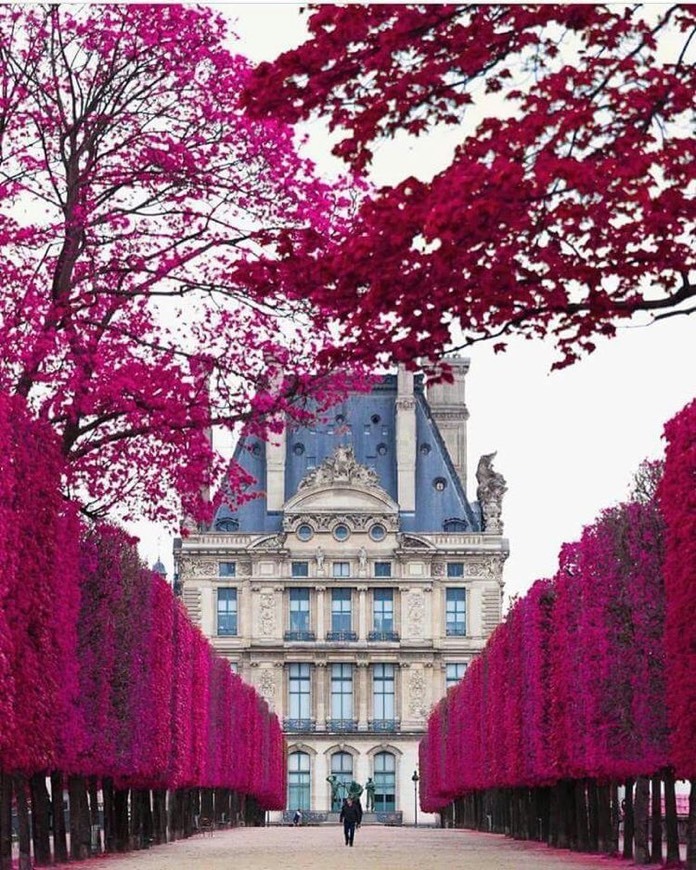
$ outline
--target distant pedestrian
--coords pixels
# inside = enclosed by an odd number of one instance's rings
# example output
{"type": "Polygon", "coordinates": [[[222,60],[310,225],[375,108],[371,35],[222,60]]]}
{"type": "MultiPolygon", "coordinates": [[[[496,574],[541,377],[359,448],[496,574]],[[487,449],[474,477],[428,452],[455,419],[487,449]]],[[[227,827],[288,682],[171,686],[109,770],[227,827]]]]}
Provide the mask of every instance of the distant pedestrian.
{"type": "Polygon", "coordinates": [[[345,844],[352,847],[353,845],[356,826],[361,820],[361,815],[359,807],[355,804],[352,798],[348,797],[340,813],[339,822],[343,822],[345,840],[345,844]]]}
{"type": "Polygon", "coordinates": [[[300,826],[302,822],[302,818],[303,818],[301,810],[298,808],[295,813],[293,817],[293,826],[300,826]]]}

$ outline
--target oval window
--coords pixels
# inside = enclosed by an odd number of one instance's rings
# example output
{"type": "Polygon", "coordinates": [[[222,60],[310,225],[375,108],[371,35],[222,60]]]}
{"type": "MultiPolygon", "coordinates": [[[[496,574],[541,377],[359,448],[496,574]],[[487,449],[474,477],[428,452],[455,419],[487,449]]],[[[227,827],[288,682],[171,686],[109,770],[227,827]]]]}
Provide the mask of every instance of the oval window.
{"type": "Polygon", "coordinates": [[[304,443],[298,442],[293,445],[293,453],[298,456],[303,454],[305,451],[304,443]]]}
{"type": "Polygon", "coordinates": [[[374,524],[370,529],[369,534],[372,540],[377,541],[382,541],[386,536],[386,530],[384,526],[380,524],[374,524]]]}
{"type": "Polygon", "coordinates": [[[420,452],[422,455],[426,455],[430,453],[431,451],[431,447],[429,443],[425,442],[423,442],[420,446],[420,452]]]}
{"type": "Polygon", "coordinates": [[[302,541],[306,541],[310,540],[313,536],[314,532],[313,528],[307,523],[304,523],[297,527],[296,533],[297,537],[302,541]]]}
{"type": "Polygon", "coordinates": [[[443,477],[439,477],[433,480],[433,486],[436,491],[444,491],[447,485],[447,481],[443,477]]]}
{"type": "Polygon", "coordinates": [[[350,531],[346,525],[341,523],[334,527],[333,531],[333,535],[336,540],[341,541],[345,541],[349,537],[350,531]]]}

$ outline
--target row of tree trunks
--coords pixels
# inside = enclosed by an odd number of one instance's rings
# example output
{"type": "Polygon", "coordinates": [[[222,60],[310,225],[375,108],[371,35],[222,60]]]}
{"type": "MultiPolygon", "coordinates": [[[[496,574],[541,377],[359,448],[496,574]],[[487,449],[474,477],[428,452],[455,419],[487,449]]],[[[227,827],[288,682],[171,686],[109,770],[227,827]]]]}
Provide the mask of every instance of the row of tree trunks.
{"type": "Polygon", "coordinates": [[[152,844],[188,837],[197,832],[201,815],[220,825],[264,825],[265,813],[254,799],[227,789],[180,789],[175,791],[157,790],[117,789],[110,777],[102,780],[77,776],[64,777],[55,771],[50,774],[51,790],[49,795],[46,773],[36,774],[29,778],[0,772],[0,870],[12,870],[13,804],[16,812],[16,827],[19,856],[17,867],[21,870],[86,859],[94,854],[132,851],[147,848],[152,844]],[[70,848],[69,852],[63,792],[68,788],[70,848]],[[103,818],[99,806],[100,788],[103,818]]]}
{"type": "MultiPolygon", "coordinates": [[[[623,817],[623,856],[640,865],[652,863],[680,867],[674,776],[670,770],[650,778],[642,777],[624,782],[625,798],[619,803],[618,783],[603,783],[590,779],[561,781],[550,787],[506,789],[491,789],[467,794],[457,799],[442,812],[440,823],[508,835],[516,839],[541,841],[558,848],[615,856],[619,854],[619,824],[623,817]],[[662,799],[664,794],[664,816],[662,799]]],[[[696,798],[692,795],[688,843],[696,843],[696,798]]],[[[696,847],[692,847],[687,863],[688,870],[696,870],[696,847]]]]}

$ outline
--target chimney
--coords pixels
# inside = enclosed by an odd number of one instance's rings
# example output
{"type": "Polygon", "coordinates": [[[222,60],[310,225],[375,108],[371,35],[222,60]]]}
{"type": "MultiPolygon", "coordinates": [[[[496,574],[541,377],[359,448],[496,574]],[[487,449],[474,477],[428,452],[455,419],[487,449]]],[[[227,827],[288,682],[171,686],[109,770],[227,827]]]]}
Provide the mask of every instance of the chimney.
{"type": "MultiPolygon", "coordinates": [[[[285,501],[286,427],[284,414],[279,414],[283,421],[283,427],[281,432],[268,432],[266,444],[266,495],[268,511],[281,511],[285,501]]],[[[282,365],[272,353],[268,353],[265,358],[269,376],[269,391],[276,394],[283,382],[283,370],[282,365]]]]}
{"type": "Polygon", "coordinates": [[[415,511],[415,480],[416,458],[416,422],[413,373],[406,370],[405,366],[399,365],[397,372],[396,425],[397,494],[400,509],[404,511],[415,511]]]}
{"type": "Polygon", "coordinates": [[[441,361],[450,367],[453,383],[441,382],[427,386],[427,399],[434,420],[446,445],[450,457],[460,479],[465,493],[467,482],[467,422],[469,415],[465,399],[465,379],[470,363],[469,359],[455,356],[445,358],[441,361]]]}

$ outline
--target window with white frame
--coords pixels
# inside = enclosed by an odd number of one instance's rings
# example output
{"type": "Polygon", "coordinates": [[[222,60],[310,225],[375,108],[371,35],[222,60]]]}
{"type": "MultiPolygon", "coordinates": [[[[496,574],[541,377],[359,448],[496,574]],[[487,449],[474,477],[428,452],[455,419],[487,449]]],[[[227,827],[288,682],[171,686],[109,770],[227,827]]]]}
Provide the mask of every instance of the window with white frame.
{"type": "Polygon", "coordinates": [[[396,782],[396,758],[391,752],[379,752],[374,756],[375,812],[392,812],[396,810],[396,782]]]}
{"type": "Polygon", "coordinates": [[[237,589],[221,587],[217,591],[217,636],[236,636],[238,632],[237,617],[237,589]]]}
{"type": "Polygon", "coordinates": [[[331,667],[331,719],[336,720],[353,720],[353,664],[341,663],[333,663],[331,667]]]}
{"type": "Polygon", "coordinates": [[[351,589],[347,588],[339,588],[331,590],[331,630],[334,632],[347,632],[351,631],[351,589]]]}
{"type": "Polygon", "coordinates": [[[373,629],[377,632],[385,632],[394,630],[394,590],[389,588],[373,590],[373,629]]]}
{"type": "Polygon", "coordinates": [[[289,602],[290,606],[289,613],[289,625],[290,631],[297,632],[308,632],[310,629],[310,612],[309,608],[310,592],[309,588],[294,588],[289,590],[289,602]]]}
{"type": "Polygon", "coordinates": [[[391,664],[373,664],[373,719],[378,720],[395,720],[395,666],[391,664]]]}
{"type": "Polygon", "coordinates": [[[310,810],[310,757],[308,753],[298,751],[288,754],[288,809],[292,811],[297,809],[310,810]]]}
{"type": "Polygon", "coordinates": [[[446,636],[464,636],[466,633],[466,592],[464,588],[456,587],[451,587],[446,589],[446,636]]]}
{"type": "Polygon", "coordinates": [[[462,662],[457,662],[455,663],[446,663],[446,689],[450,689],[460,681],[464,675],[466,671],[467,664],[462,662]]]}
{"type": "Polygon", "coordinates": [[[374,571],[375,577],[392,577],[392,563],[389,561],[376,561],[374,564],[374,571]]]}
{"type": "Polygon", "coordinates": [[[338,562],[333,562],[332,570],[333,577],[338,578],[346,578],[350,576],[350,562],[340,561],[338,562]]]}
{"type": "Polygon", "coordinates": [[[310,671],[311,665],[307,663],[290,663],[288,671],[289,701],[289,718],[297,720],[309,720],[311,716],[311,678],[310,671]]]}
{"type": "Polygon", "coordinates": [[[306,561],[293,561],[291,564],[291,571],[292,577],[309,577],[309,563],[306,561]]]}
{"type": "Polygon", "coordinates": [[[236,562],[232,561],[226,561],[224,562],[218,562],[218,576],[223,577],[236,577],[236,562]]]}

